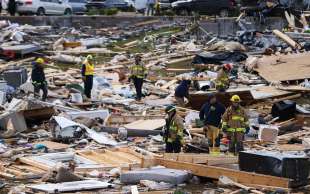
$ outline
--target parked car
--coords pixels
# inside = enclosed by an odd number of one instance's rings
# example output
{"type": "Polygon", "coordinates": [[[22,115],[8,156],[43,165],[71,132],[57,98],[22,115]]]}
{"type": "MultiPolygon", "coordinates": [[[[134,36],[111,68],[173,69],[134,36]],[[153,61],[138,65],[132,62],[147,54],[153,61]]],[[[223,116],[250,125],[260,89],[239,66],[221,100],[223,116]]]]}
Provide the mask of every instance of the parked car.
{"type": "Polygon", "coordinates": [[[184,15],[190,15],[193,13],[197,13],[205,15],[219,15],[222,17],[226,17],[229,15],[230,11],[234,10],[236,6],[236,4],[235,0],[181,0],[179,1],[173,2],[171,5],[173,9],[174,10],[175,10],[177,14],[184,15]]]}
{"type": "Polygon", "coordinates": [[[17,12],[22,15],[28,14],[45,15],[71,15],[72,13],[72,8],[69,4],[68,2],[60,0],[19,0],[17,3],[17,12]]]}
{"type": "Polygon", "coordinates": [[[160,9],[170,9],[171,7],[171,5],[172,3],[178,1],[176,0],[159,0],[159,3],[160,9]]]}
{"type": "Polygon", "coordinates": [[[129,9],[130,7],[130,6],[127,1],[123,0],[110,0],[102,1],[94,0],[90,2],[88,2],[86,6],[88,10],[91,9],[111,8],[117,8],[117,9],[125,11],[129,9]]]}
{"type": "Polygon", "coordinates": [[[94,9],[100,9],[105,8],[104,0],[91,0],[87,2],[86,6],[87,10],[94,9]]]}
{"type": "Polygon", "coordinates": [[[76,14],[84,14],[87,10],[86,6],[87,2],[86,0],[67,0],[69,4],[70,5],[71,5],[73,13],[76,14]]]}

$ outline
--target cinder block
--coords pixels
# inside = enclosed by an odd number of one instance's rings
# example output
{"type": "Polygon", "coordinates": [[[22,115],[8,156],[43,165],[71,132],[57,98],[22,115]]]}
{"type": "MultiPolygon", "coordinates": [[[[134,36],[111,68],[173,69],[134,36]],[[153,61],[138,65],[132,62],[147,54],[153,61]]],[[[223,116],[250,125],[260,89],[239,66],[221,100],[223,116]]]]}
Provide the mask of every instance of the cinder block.
{"type": "Polygon", "coordinates": [[[175,185],[183,183],[189,179],[190,175],[188,172],[181,170],[172,169],[164,168],[152,168],[154,169],[146,170],[131,171],[124,173],[122,173],[120,177],[121,182],[127,184],[136,184],[140,182],[140,180],[149,180],[159,182],[165,182],[170,183],[175,185]]]}

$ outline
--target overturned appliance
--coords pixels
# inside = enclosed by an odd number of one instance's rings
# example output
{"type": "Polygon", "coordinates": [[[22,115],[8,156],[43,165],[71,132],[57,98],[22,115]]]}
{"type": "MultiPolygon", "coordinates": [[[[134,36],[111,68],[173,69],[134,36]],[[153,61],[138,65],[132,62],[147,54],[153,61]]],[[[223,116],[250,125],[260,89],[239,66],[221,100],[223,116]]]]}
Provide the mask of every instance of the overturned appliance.
{"type": "Polygon", "coordinates": [[[54,116],[51,120],[50,122],[52,130],[52,135],[54,139],[59,141],[66,142],[70,142],[74,140],[76,138],[81,138],[81,137],[83,134],[84,133],[82,127],[77,123],[64,117],[56,116],[54,116]]]}
{"type": "Polygon", "coordinates": [[[293,179],[296,185],[302,185],[306,184],[308,179],[310,168],[310,159],[305,153],[289,152],[284,153],[273,151],[244,151],[239,153],[239,168],[243,171],[252,172],[269,175],[293,179]]]}

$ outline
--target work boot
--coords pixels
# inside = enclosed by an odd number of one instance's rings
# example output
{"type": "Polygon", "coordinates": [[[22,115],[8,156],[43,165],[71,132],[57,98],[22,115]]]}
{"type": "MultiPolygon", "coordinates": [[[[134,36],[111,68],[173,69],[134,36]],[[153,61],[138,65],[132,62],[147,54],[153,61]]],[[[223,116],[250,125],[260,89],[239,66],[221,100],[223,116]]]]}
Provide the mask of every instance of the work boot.
{"type": "Polygon", "coordinates": [[[210,154],[216,156],[220,155],[220,149],[218,147],[214,147],[209,149],[211,150],[210,153],[210,154]]]}

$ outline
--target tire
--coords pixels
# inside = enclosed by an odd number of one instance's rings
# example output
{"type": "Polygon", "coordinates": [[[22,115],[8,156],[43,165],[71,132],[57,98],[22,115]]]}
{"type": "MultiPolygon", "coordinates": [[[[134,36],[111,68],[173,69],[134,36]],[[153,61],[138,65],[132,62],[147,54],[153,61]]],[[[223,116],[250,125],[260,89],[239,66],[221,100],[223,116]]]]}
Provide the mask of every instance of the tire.
{"type": "Polygon", "coordinates": [[[71,9],[66,9],[64,13],[64,15],[68,15],[68,16],[72,15],[72,13],[71,9]]]}
{"type": "Polygon", "coordinates": [[[229,10],[227,9],[221,9],[219,13],[219,16],[222,17],[228,17],[229,15],[229,10]]]}
{"type": "Polygon", "coordinates": [[[39,7],[41,8],[38,8],[36,15],[40,16],[44,16],[45,14],[45,9],[43,7],[39,7]]]}

